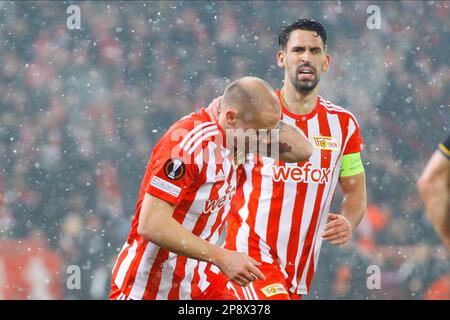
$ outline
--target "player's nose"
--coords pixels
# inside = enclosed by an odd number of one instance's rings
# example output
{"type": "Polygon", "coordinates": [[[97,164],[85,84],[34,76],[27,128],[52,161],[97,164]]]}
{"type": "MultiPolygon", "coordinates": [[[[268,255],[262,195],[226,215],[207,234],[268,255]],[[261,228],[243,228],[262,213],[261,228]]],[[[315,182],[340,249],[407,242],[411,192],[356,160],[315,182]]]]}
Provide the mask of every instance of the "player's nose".
{"type": "Polygon", "coordinates": [[[301,57],[301,59],[302,63],[306,63],[304,62],[310,63],[312,60],[312,54],[309,50],[305,50],[301,57]]]}

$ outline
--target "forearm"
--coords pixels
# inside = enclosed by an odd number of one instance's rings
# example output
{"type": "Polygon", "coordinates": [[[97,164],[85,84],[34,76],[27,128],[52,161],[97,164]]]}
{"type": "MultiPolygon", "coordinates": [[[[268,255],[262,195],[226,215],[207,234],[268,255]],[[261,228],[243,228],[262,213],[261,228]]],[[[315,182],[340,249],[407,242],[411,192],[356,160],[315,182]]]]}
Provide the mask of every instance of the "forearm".
{"type": "Polygon", "coordinates": [[[225,250],[198,237],[184,227],[177,221],[173,217],[173,208],[170,208],[167,204],[162,201],[151,202],[156,200],[147,194],[143,202],[137,230],[140,236],[171,252],[191,258],[199,260],[211,262],[216,264],[225,250]]]}
{"type": "Polygon", "coordinates": [[[353,228],[355,228],[358,226],[367,210],[366,188],[365,185],[365,173],[361,173],[356,175],[347,177],[341,177],[340,182],[344,197],[341,206],[341,212],[344,217],[350,222],[353,228]]]}
{"type": "Polygon", "coordinates": [[[353,228],[355,228],[358,226],[365,214],[367,209],[367,206],[365,194],[363,195],[349,194],[344,197],[341,207],[341,212],[344,217],[349,221],[353,228]]]}
{"type": "Polygon", "coordinates": [[[341,206],[341,214],[328,213],[328,223],[324,226],[324,231],[321,236],[325,240],[330,242],[335,245],[341,245],[347,243],[351,238],[353,228],[354,229],[359,225],[366,211],[366,199],[365,176],[363,172],[350,176],[340,176],[340,183],[344,196],[341,206]]]}
{"type": "Polygon", "coordinates": [[[426,195],[425,200],[426,211],[433,225],[435,230],[439,236],[450,250],[450,214],[449,210],[450,208],[449,204],[450,194],[446,181],[442,181],[442,183],[436,183],[430,185],[426,195]]]}
{"type": "Polygon", "coordinates": [[[425,204],[427,214],[432,222],[434,228],[447,247],[450,249],[450,210],[449,202],[450,192],[449,188],[450,176],[450,166],[449,161],[440,151],[436,151],[427,164],[417,184],[421,196],[425,204]]]}
{"type": "Polygon", "coordinates": [[[185,256],[189,258],[210,262],[216,264],[218,259],[222,253],[223,249],[208,242],[196,236],[181,225],[172,216],[166,217],[162,215],[154,218],[150,223],[157,227],[150,228],[146,238],[150,241],[167,250],[176,254],[185,256]]]}

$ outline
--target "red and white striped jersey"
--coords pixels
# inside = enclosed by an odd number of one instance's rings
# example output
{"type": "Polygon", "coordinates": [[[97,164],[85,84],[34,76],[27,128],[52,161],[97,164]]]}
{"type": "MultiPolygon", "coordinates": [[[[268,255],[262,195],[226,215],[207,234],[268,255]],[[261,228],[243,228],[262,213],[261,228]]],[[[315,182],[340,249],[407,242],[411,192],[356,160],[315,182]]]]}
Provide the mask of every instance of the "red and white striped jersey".
{"type": "Polygon", "coordinates": [[[239,179],[237,188],[228,219],[229,225],[227,231],[226,248],[243,252],[260,261],[279,264],[286,278],[291,292],[298,294],[306,294],[309,289],[314,271],[317,265],[322,239],[320,235],[326,222],[339,177],[342,155],[361,152],[363,142],[356,119],[349,111],[335,105],[319,96],[315,107],[311,113],[304,115],[297,115],[289,112],[283,104],[279,89],[277,93],[282,109],[282,117],[283,121],[302,130],[314,145],[313,155],[307,160],[299,163],[285,163],[264,157],[256,158],[250,156],[239,179]]]}
{"type": "Polygon", "coordinates": [[[206,289],[209,283],[205,273],[199,273],[199,268],[204,269],[206,264],[168,251],[142,238],[137,232],[140,211],[145,192],[176,205],[173,216],[182,226],[197,236],[212,243],[216,243],[223,228],[225,218],[230,206],[230,201],[235,191],[236,179],[232,156],[225,146],[225,137],[223,129],[216,123],[213,122],[203,108],[200,112],[184,117],[173,125],[160,140],[153,150],[142,183],[134,217],[128,238],[119,254],[113,270],[112,280],[124,295],[132,299],[191,299],[206,289]]]}

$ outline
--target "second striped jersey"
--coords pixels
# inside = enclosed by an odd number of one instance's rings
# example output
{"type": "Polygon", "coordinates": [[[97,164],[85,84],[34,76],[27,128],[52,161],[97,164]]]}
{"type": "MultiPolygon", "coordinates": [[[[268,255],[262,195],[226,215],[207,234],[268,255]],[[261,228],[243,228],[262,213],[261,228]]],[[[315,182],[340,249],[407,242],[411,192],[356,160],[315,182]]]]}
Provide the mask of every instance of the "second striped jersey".
{"type": "Polygon", "coordinates": [[[302,130],[314,146],[313,154],[308,160],[298,163],[286,163],[265,157],[249,158],[239,179],[236,194],[233,199],[228,221],[226,248],[243,252],[260,261],[279,264],[291,292],[298,294],[307,294],[317,264],[322,241],[320,236],[327,221],[329,211],[339,178],[342,155],[361,152],[363,142],[356,119],[350,112],[318,96],[316,106],[310,114],[298,115],[289,112],[283,104],[280,91],[276,90],[282,109],[283,121],[302,130]]]}
{"type": "Polygon", "coordinates": [[[214,244],[219,238],[229,206],[231,198],[235,191],[236,180],[232,156],[225,146],[225,136],[222,128],[216,123],[212,122],[206,111],[203,109],[178,121],[168,130],[155,147],[150,158],[142,183],[135,214],[128,238],[119,254],[113,269],[112,282],[124,296],[133,299],[191,299],[198,295],[210,285],[205,270],[206,264],[168,251],[141,237],[137,232],[140,211],[145,193],[147,193],[175,205],[173,218],[195,235],[214,244]]]}

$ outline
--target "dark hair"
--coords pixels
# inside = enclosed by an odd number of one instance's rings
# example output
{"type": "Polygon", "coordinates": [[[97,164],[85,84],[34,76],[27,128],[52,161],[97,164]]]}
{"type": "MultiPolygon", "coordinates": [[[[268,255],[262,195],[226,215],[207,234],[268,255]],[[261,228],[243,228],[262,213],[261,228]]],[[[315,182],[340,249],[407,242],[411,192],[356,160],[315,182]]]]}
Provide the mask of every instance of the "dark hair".
{"type": "Polygon", "coordinates": [[[322,40],[324,44],[324,48],[326,48],[326,44],[327,38],[326,31],[320,22],[312,19],[300,19],[287,26],[282,28],[279,34],[279,44],[280,48],[284,50],[286,48],[289,38],[291,32],[295,30],[302,30],[313,31],[317,33],[317,34],[322,40]]]}

